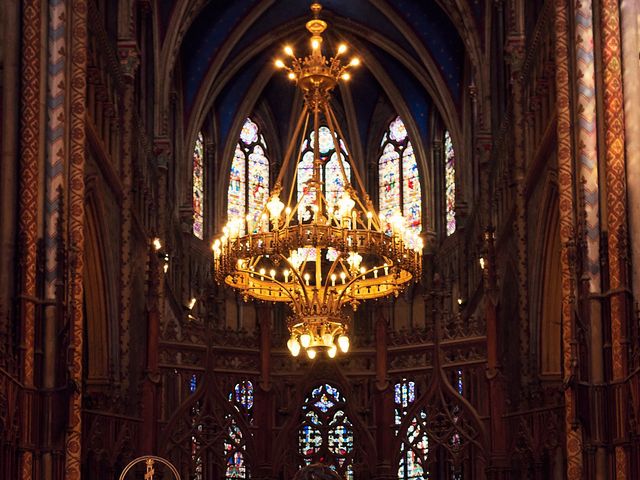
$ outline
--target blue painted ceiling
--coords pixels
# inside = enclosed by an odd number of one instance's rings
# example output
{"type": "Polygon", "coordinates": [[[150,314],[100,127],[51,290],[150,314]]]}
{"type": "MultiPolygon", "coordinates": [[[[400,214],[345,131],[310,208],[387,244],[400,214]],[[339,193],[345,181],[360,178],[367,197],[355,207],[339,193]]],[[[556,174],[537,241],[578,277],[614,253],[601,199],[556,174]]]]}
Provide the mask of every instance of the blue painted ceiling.
{"type": "MultiPolygon", "coordinates": [[[[260,71],[272,63],[285,43],[298,45],[297,52],[306,53],[307,35],[303,25],[310,18],[308,0],[275,0],[232,45],[229,37],[248,18],[257,12],[258,0],[215,1],[210,0],[192,23],[182,43],[179,59],[186,119],[190,116],[197,99],[210,95],[213,86],[204,82],[212,62],[222,61],[224,73],[232,65],[240,66],[223,86],[215,83],[222,77],[212,78],[213,85],[219,93],[212,102],[219,133],[218,145],[224,143],[243,100],[252,89],[256,88],[255,81],[260,71]],[[253,56],[245,55],[250,47],[255,49],[253,56]],[[223,59],[222,51],[231,51],[223,59]]],[[[397,87],[414,118],[421,134],[427,135],[429,114],[434,103],[419,80],[404,64],[367,37],[367,32],[373,32],[383,37],[385,42],[419,62],[418,50],[426,51],[433,59],[450,96],[459,108],[465,57],[464,46],[455,26],[434,0],[394,0],[380,8],[368,0],[324,0],[322,18],[329,22],[327,44],[335,43],[345,36],[354,37],[373,56],[397,87]],[[384,10],[389,10],[396,15],[398,22],[391,22],[384,10]]],[[[388,94],[365,64],[354,72],[351,86],[361,140],[366,142],[375,105],[381,98],[391,105],[388,94]]],[[[282,72],[274,72],[274,76],[264,86],[259,102],[266,102],[282,134],[289,125],[294,86],[282,78],[282,72]]],[[[484,0],[470,0],[471,10],[478,20],[484,7],[484,0]]],[[[169,2],[162,0],[163,23],[168,24],[166,16],[171,14],[169,2]]]]}

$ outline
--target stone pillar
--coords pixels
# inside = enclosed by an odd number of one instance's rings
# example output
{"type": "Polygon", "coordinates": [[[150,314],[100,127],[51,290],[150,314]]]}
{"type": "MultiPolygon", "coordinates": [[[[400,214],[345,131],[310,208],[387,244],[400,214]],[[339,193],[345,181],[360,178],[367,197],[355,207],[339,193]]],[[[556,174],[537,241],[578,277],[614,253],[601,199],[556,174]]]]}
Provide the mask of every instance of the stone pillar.
{"type": "Polygon", "coordinates": [[[566,479],[571,480],[581,480],[583,473],[583,450],[582,427],[577,421],[575,376],[578,364],[578,356],[574,322],[574,310],[576,294],[576,285],[572,260],[574,253],[575,219],[574,215],[575,209],[573,155],[572,149],[569,71],[570,60],[568,44],[568,9],[567,0],[556,0],[554,4],[555,33],[557,141],[560,239],[561,243],[562,321],[561,329],[562,333],[565,413],[566,479]]]}
{"type": "Polygon", "coordinates": [[[20,480],[31,480],[34,476],[34,427],[33,423],[34,357],[36,272],[37,211],[38,197],[38,162],[40,154],[41,86],[41,0],[25,0],[22,4],[22,83],[21,102],[19,190],[19,215],[20,273],[19,287],[20,299],[20,335],[19,351],[20,379],[24,388],[21,397],[21,420],[20,425],[21,441],[19,458],[20,480]]]}
{"type": "Polygon", "coordinates": [[[386,479],[397,478],[397,471],[392,464],[393,454],[392,447],[394,439],[393,425],[394,419],[393,415],[394,409],[392,386],[388,380],[387,335],[387,323],[382,315],[378,314],[375,326],[376,338],[376,375],[374,395],[377,438],[377,450],[378,454],[375,479],[386,479]]]}
{"type": "Polygon", "coordinates": [[[633,264],[631,280],[635,301],[640,301],[640,81],[640,61],[638,56],[640,51],[640,27],[638,18],[640,17],[640,5],[637,0],[621,0],[622,53],[622,63],[623,69],[625,120],[626,161],[628,205],[628,211],[631,245],[630,243],[633,264]]]}
{"type": "Polygon", "coordinates": [[[68,233],[70,250],[68,288],[69,334],[68,363],[70,388],[68,392],[69,406],[65,453],[65,480],[79,480],[81,473],[81,426],[83,362],[83,271],[84,249],[84,180],[86,140],[85,131],[87,61],[87,12],[88,6],[86,0],[72,0],[70,4],[70,26],[71,30],[70,51],[70,117],[69,180],[69,212],[68,233]]]}
{"type": "Polygon", "coordinates": [[[129,39],[120,39],[118,43],[118,54],[125,82],[122,96],[121,147],[122,206],[121,219],[121,253],[120,298],[120,353],[119,378],[122,390],[126,398],[129,391],[130,335],[131,307],[131,284],[132,278],[131,265],[132,203],[133,191],[132,172],[133,160],[132,156],[133,132],[133,114],[135,110],[134,95],[134,83],[137,69],[139,65],[139,53],[135,40],[129,39]]]}
{"type": "Polygon", "coordinates": [[[273,393],[271,381],[271,328],[272,322],[271,315],[272,309],[265,305],[256,305],[256,312],[259,324],[260,338],[260,381],[255,391],[256,395],[254,418],[257,428],[255,432],[257,450],[260,456],[255,474],[256,479],[266,479],[271,477],[273,464],[272,453],[273,429],[273,393]]]}
{"type": "MultiPolygon", "coordinates": [[[[621,60],[620,13],[618,0],[601,0],[601,12],[603,87],[607,207],[610,304],[610,317],[612,352],[612,378],[614,382],[623,382],[628,375],[627,334],[627,321],[629,314],[627,302],[627,208],[625,162],[625,140],[621,60]]],[[[628,431],[628,395],[623,395],[623,389],[614,388],[615,410],[613,437],[615,449],[615,478],[619,480],[629,478],[628,431]]]]}
{"type": "Polygon", "coordinates": [[[1,149],[0,156],[0,209],[2,213],[0,220],[0,365],[9,371],[14,369],[9,365],[14,352],[10,350],[11,322],[14,317],[13,299],[16,279],[14,275],[16,259],[16,216],[18,173],[18,151],[17,151],[19,103],[18,83],[20,79],[20,2],[16,0],[6,0],[3,9],[5,17],[0,20],[4,25],[4,35],[0,39],[3,45],[2,100],[0,107],[2,125],[0,144],[1,149]]]}

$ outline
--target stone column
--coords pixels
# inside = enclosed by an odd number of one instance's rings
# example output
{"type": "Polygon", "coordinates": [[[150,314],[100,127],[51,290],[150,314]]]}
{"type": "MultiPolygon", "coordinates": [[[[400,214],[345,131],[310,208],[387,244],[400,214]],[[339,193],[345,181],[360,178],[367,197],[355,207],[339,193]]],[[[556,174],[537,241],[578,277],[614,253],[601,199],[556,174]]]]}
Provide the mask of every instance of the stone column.
{"type": "Polygon", "coordinates": [[[18,83],[20,79],[20,48],[20,2],[16,0],[6,0],[3,9],[5,17],[0,22],[4,23],[4,35],[0,39],[3,45],[2,102],[0,107],[2,121],[0,145],[2,149],[0,153],[0,209],[2,213],[0,220],[0,365],[9,370],[14,370],[9,366],[13,353],[10,348],[11,322],[14,317],[13,299],[16,279],[14,275],[16,259],[16,215],[18,172],[18,153],[17,149],[19,108],[19,100],[18,83]]]}
{"type": "Polygon", "coordinates": [[[396,470],[392,464],[393,453],[391,448],[394,440],[393,425],[394,418],[393,414],[394,410],[392,387],[388,380],[387,335],[387,322],[380,312],[375,324],[376,340],[376,374],[374,396],[375,406],[377,450],[378,454],[375,479],[388,479],[397,478],[396,470]]]}
{"type": "Polygon", "coordinates": [[[557,137],[558,183],[559,197],[559,215],[561,250],[562,306],[562,332],[563,362],[565,413],[566,479],[571,480],[581,480],[583,473],[583,450],[582,427],[577,420],[575,375],[578,367],[578,356],[574,322],[574,310],[576,294],[576,285],[573,265],[575,228],[575,208],[573,156],[571,123],[569,71],[570,60],[568,44],[568,9],[567,0],[555,0],[555,34],[557,137]]]}
{"type": "MultiPolygon", "coordinates": [[[[625,141],[621,59],[621,48],[619,8],[619,0],[601,0],[601,11],[603,87],[607,204],[610,316],[612,355],[612,379],[615,383],[624,381],[628,375],[627,336],[627,320],[629,315],[627,301],[627,201],[625,163],[625,141]]],[[[628,395],[623,395],[623,390],[614,386],[615,400],[615,411],[613,436],[615,449],[615,478],[619,480],[628,478],[630,469],[628,450],[628,395]]]]}
{"type": "Polygon", "coordinates": [[[34,357],[36,274],[37,207],[38,201],[38,162],[40,154],[41,86],[41,56],[42,52],[41,35],[41,0],[25,0],[22,4],[22,67],[21,76],[22,82],[21,102],[19,190],[19,210],[20,278],[19,282],[20,304],[20,335],[19,352],[20,377],[23,387],[21,398],[21,441],[19,459],[20,479],[29,480],[33,478],[34,448],[33,402],[34,384],[34,357]]]}
{"type": "Polygon", "coordinates": [[[633,264],[631,280],[635,301],[640,301],[640,80],[640,62],[639,58],[640,46],[640,5],[637,0],[621,0],[622,53],[625,119],[626,163],[629,226],[630,230],[632,260],[633,264]]]}
{"type": "Polygon", "coordinates": [[[69,352],[68,363],[70,388],[68,392],[69,406],[65,453],[65,480],[79,480],[81,473],[81,423],[83,363],[83,327],[84,323],[83,306],[84,215],[84,180],[86,140],[85,131],[87,61],[87,12],[88,6],[86,0],[72,0],[70,4],[70,26],[71,30],[70,51],[70,117],[69,180],[69,210],[68,235],[71,248],[69,263],[68,291],[69,331],[69,352]]]}
{"type": "Polygon", "coordinates": [[[133,160],[132,156],[133,132],[133,114],[136,107],[134,101],[134,82],[139,62],[139,53],[135,39],[120,39],[118,43],[118,54],[125,82],[122,96],[121,147],[122,206],[121,219],[121,266],[120,289],[120,353],[119,378],[122,390],[126,398],[129,391],[130,335],[131,307],[131,284],[132,278],[131,265],[132,203],[133,192],[132,172],[133,160]]]}

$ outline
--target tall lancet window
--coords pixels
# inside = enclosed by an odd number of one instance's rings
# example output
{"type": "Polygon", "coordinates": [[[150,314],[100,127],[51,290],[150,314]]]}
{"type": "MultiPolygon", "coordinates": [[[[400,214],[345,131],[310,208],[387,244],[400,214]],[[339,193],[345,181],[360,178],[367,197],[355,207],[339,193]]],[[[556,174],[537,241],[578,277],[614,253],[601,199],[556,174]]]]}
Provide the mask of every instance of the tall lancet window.
{"type": "Polygon", "coordinates": [[[203,163],[204,153],[204,144],[202,132],[199,132],[194,146],[192,166],[192,180],[193,188],[192,192],[193,222],[193,233],[198,239],[203,239],[204,233],[204,167],[203,163]]]}
{"type": "Polygon", "coordinates": [[[426,431],[426,412],[422,408],[401,433],[399,428],[416,398],[415,383],[404,379],[400,382],[395,384],[395,417],[396,433],[402,437],[402,442],[400,446],[400,459],[398,467],[398,480],[421,480],[430,478],[427,466],[427,456],[429,452],[429,443],[426,431]]]}
{"type": "Polygon", "coordinates": [[[228,221],[236,221],[241,225],[239,233],[244,234],[248,231],[257,232],[267,228],[268,224],[265,207],[269,194],[269,162],[267,156],[267,148],[264,136],[260,133],[258,125],[249,118],[247,118],[241,130],[239,142],[237,143],[231,167],[228,191],[228,199],[227,216],[228,221]]]}
{"type": "Polygon", "coordinates": [[[444,136],[444,176],[446,216],[446,231],[448,236],[454,233],[456,229],[455,206],[455,192],[456,188],[455,179],[455,153],[449,131],[445,131],[444,136]]]}
{"type": "Polygon", "coordinates": [[[389,124],[381,143],[382,153],[378,162],[379,188],[379,205],[381,220],[386,226],[386,232],[391,233],[391,219],[394,215],[399,214],[404,217],[406,227],[418,235],[422,231],[421,198],[421,188],[417,160],[405,126],[399,116],[389,124]]]}
{"type": "Polygon", "coordinates": [[[312,463],[321,462],[326,464],[337,471],[339,475],[347,480],[353,480],[353,459],[354,437],[352,424],[345,412],[346,400],[338,389],[329,384],[322,384],[312,391],[302,408],[302,420],[298,432],[298,440],[299,452],[304,464],[308,465],[312,463]]]}
{"type": "MultiPolygon", "coordinates": [[[[335,204],[345,190],[344,177],[351,181],[351,166],[345,161],[346,153],[343,141],[339,138],[340,157],[344,171],[344,176],[341,170],[335,145],[330,129],[326,126],[321,126],[318,132],[320,157],[324,166],[321,171],[321,179],[324,183],[323,195],[329,207],[335,204]]],[[[298,165],[297,178],[297,197],[302,206],[298,210],[298,217],[300,221],[306,221],[311,219],[312,212],[311,207],[316,201],[316,192],[309,190],[307,182],[313,177],[313,152],[315,143],[315,132],[312,131],[303,143],[301,160],[298,165]]]]}

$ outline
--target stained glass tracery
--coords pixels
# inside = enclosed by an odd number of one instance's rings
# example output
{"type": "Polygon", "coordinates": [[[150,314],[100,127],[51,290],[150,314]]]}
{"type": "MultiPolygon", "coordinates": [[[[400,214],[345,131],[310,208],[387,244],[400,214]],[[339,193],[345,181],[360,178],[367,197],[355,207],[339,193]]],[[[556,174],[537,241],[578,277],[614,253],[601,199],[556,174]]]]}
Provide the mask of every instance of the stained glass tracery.
{"type": "Polygon", "coordinates": [[[456,229],[455,208],[455,191],[456,187],[455,182],[455,153],[451,137],[449,132],[445,130],[444,137],[444,171],[446,219],[446,232],[448,236],[454,233],[456,229]]]}
{"type": "MultiPolygon", "coordinates": [[[[344,177],[351,181],[351,168],[346,159],[346,149],[343,140],[338,138],[339,154],[336,150],[335,143],[330,130],[327,126],[321,126],[318,130],[319,143],[318,144],[320,156],[323,166],[320,172],[321,181],[324,182],[323,195],[329,205],[335,205],[345,189],[344,177]],[[339,161],[339,155],[344,171],[344,176],[339,161]]],[[[308,189],[308,181],[313,177],[313,151],[315,143],[315,132],[311,131],[303,143],[301,159],[297,168],[297,197],[300,204],[298,211],[298,221],[309,221],[312,215],[311,207],[316,201],[316,192],[308,189]]]]}
{"type": "Polygon", "coordinates": [[[345,399],[337,388],[329,384],[323,384],[313,389],[302,408],[302,420],[298,432],[298,448],[303,464],[307,465],[316,462],[321,461],[337,471],[340,475],[349,480],[353,480],[353,457],[354,439],[353,426],[345,411],[345,399]]]}
{"type": "Polygon", "coordinates": [[[259,126],[248,117],[242,128],[232,162],[229,179],[227,213],[228,221],[235,220],[241,224],[241,234],[247,233],[247,229],[256,232],[266,227],[266,220],[263,214],[269,194],[269,161],[267,157],[267,147],[263,136],[259,131],[259,126]]]}
{"type": "MultiPolygon", "coordinates": [[[[243,433],[233,416],[227,415],[230,422],[228,427],[227,436],[224,442],[224,453],[226,461],[225,470],[225,480],[246,480],[250,478],[248,467],[245,460],[246,444],[243,433]]],[[[238,412],[244,415],[250,422],[254,401],[254,394],[253,385],[251,381],[246,380],[236,384],[232,392],[229,393],[229,400],[235,407],[238,412]]]]}
{"type": "Polygon", "coordinates": [[[192,163],[192,197],[193,219],[193,233],[198,239],[203,239],[204,231],[204,197],[205,193],[204,188],[204,142],[202,132],[199,132],[194,147],[192,163]]]}
{"type": "Polygon", "coordinates": [[[411,406],[415,402],[416,396],[415,382],[403,379],[394,385],[395,417],[396,433],[401,434],[403,438],[400,448],[401,455],[398,467],[398,480],[405,480],[414,479],[418,480],[429,479],[429,473],[427,465],[427,458],[429,451],[429,442],[426,430],[427,415],[423,408],[411,419],[403,435],[398,430],[411,406]]]}
{"type": "Polygon", "coordinates": [[[405,126],[400,117],[396,117],[390,124],[382,139],[382,154],[378,161],[379,206],[381,219],[384,224],[387,233],[391,235],[391,217],[400,213],[404,218],[406,227],[415,233],[420,233],[422,229],[422,199],[420,177],[416,157],[405,126]]]}

